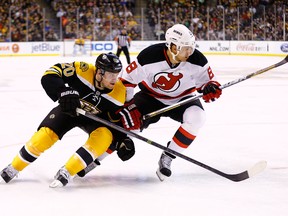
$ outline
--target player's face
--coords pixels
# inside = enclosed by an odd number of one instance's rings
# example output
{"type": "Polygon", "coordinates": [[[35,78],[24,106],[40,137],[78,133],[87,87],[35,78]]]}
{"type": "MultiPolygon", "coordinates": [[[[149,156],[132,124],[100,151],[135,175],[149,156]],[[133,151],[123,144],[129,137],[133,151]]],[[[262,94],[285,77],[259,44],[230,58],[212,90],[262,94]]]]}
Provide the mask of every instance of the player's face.
{"type": "Polygon", "coordinates": [[[183,46],[176,57],[177,60],[180,61],[187,61],[187,59],[188,59],[191,54],[192,56],[193,50],[193,48],[189,46],[183,46]]]}
{"type": "Polygon", "coordinates": [[[120,74],[118,73],[114,73],[106,71],[105,71],[104,75],[101,77],[103,78],[101,84],[102,82],[102,86],[109,89],[113,89],[117,80],[118,75],[120,74]]]}

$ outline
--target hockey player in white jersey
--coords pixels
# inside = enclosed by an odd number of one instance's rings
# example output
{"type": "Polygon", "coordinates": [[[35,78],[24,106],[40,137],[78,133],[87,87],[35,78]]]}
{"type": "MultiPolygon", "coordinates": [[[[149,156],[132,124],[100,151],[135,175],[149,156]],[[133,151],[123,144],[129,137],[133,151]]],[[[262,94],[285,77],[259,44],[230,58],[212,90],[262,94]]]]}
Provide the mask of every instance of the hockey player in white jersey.
{"type": "MultiPolygon", "coordinates": [[[[195,38],[192,32],[185,26],[181,24],[176,24],[168,29],[165,35],[166,43],[162,43],[149,46],[139,53],[136,59],[123,72],[121,79],[127,89],[128,95],[127,100],[133,100],[141,114],[144,115],[176,103],[184,99],[194,96],[196,91],[203,93],[203,101],[210,102],[220,97],[222,90],[219,88],[220,84],[216,81],[213,73],[205,56],[199,50],[195,49],[195,38]],[[140,90],[133,96],[135,86],[139,86],[140,90]]],[[[168,143],[168,148],[181,153],[191,145],[198,134],[199,130],[203,125],[205,121],[205,112],[199,99],[148,119],[143,122],[144,129],[150,124],[159,121],[161,116],[165,116],[182,123],[168,143]]],[[[164,151],[161,156],[159,162],[159,167],[156,172],[158,177],[162,181],[167,177],[171,176],[171,163],[175,156],[169,153],[164,151]]]]}
{"type": "MultiPolygon", "coordinates": [[[[200,51],[196,49],[195,38],[192,32],[185,26],[181,24],[176,24],[166,31],[166,43],[162,43],[151,45],[140,52],[135,61],[132,62],[120,76],[120,79],[126,87],[127,91],[127,96],[126,100],[131,103],[135,113],[140,112],[142,116],[176,103],[180,101],[194,96],[196,91],[203,93],[203,101],[210,102],[220,97],[222,90],[219,88],[220,84],[216,81],[213,73],[206,58],[200,51]],[[134,95],[134,87],[138,86],[141,90],[134,95]]],[[[168,148],[181,153],[190,146],[198,134],[199,130],[204,124],[206,116],[200,100],[196,100],[148,119],[143,122],[142,129],[147,128],[149,124],[158,122],[161,116],[169,117],[174,120],[182,123],[168,143],[168,148]]],[[[172,174],[170,166],[172,161],[176,157],[170,153],[164,151],[161,156],[159,162],[159,167],[156,172],[157,175],[161,181],[172,174]]],[[[83,177],[92,169],[96,167],[99,162],[97,161],[89,165],[88,168],[78,173],[79,176],[83,177]]],[[[98,158],[102,160],[110,153],[106,152],[98,158]]],[[[130,114],[133,114],[133,110],[130,110],[130,114]]]]}

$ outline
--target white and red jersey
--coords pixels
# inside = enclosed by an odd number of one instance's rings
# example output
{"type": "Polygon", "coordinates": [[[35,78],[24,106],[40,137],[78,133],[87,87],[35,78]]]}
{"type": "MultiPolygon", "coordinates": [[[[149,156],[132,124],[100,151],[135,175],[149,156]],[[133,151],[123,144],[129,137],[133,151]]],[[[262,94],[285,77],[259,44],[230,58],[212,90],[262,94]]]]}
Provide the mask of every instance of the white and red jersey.
{"type": "Polygon", "coordinates": [[[199,50],[195,49],[194,53],[188,58],[186,62],[180,62],[179,64],[173,65],[170,61],[167,55],[167,48],[165,43],[159,43],[148,47],[141,51],[137,57],[122,73],[120,78],[126,87],[127,89],[127,99],[130,100],[133,96],[133,89],[138,85],[141,90],[146,92],[158,100],[167,105],[171,105],[176,103],[185,97],[194,95],[194,92],[204,84],[213,79],[214,75],[210,67],[206,58],[199,50]]]}

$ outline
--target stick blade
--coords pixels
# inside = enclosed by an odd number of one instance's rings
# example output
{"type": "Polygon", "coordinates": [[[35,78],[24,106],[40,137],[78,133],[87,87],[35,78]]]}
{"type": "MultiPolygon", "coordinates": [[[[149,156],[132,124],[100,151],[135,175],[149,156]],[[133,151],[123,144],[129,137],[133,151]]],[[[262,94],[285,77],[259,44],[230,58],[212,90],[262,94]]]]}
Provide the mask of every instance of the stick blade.
{"type": "Polygon", "coordinates": [[[248,179],[258,174],[263,171],[266,167],[267,166],[267,162],[265,161],[261,161],[257,163],[254,166],[247,170],[241,173],[230,175],[229,175],[224,176],[232,181],[237,182],[239,182],[248,179]]]}
{"type": "Polygon", "coordinates": [[[267,166],[267,161],[261,161],[257,163],[254,166],[247,170],[249,177],[252,177],[263,171],[267,166]]]}

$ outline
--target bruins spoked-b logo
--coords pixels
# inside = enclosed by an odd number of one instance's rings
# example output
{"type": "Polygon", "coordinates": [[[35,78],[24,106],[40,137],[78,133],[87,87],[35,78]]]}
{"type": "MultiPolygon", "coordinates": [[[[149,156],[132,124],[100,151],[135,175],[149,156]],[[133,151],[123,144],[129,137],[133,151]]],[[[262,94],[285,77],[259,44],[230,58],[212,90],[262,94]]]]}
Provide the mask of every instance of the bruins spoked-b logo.
{"type": "Polygon", "coordinates": [[[152,83],[152,87],[155,88],[159,89],[164,92],[172,92],[178,89],[180,85],[180,80],[183,76],[183,74],[176,72],[160,72],[154,76],[154,82],[152,83]]]}
{"type": "Polygon", "coordinates": [[[88,64],[84,62],[80,62],[80,69],[84,72],[88,70],[89,68],[89,64],[88,64]]]}

